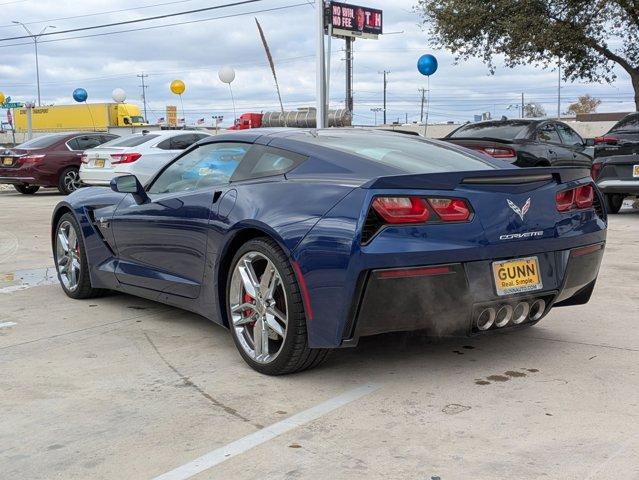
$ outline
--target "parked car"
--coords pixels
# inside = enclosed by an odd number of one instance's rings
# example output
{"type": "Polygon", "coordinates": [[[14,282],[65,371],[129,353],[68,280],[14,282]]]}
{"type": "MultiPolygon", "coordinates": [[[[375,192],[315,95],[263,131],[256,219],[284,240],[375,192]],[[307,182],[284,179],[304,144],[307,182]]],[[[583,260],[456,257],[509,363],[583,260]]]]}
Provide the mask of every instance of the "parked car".
{"type": "Polygon", "coordinates": [[[169,130],[138,133],[129,135],[87,151],[83,157],[80,172],[80,179],[84,185],[108,186],[112,178],[118,175],[133,174],[144,184],[173,158],[198,141],[211,135],[207,133],[195,131],[169,130]]]}
{"type": "Polygon", "coordinates": [[[630,197],[639,197],[639,113],[634,113],[627,116],[612,127],[609,132],[602,136],[595,138],[595,159],[592,166],[592,176],[601,190],[605,195],[607,209],[611,213],[615,214],[619,212],[625,198],[630,197]]]}
{"type": "Polygon", "coordinates": [[[85,187],[58,204],[53,215],[51,240],[61,288],[73,299],[88,298],[110,288],[194,311],[228,328],[242,358],[256,371],[274,375],[299,371],[321,364],[331,348],[354,346],[360,337],[386,332],[425,330],[431,334],[468,336],[532,326],[554,308],[587,303],[593,291],[604,249],[607,224],[600,196],[587,170],[579,168],[518,168],[458,146],[416,137],[363,129],[266,129],[229,133],[203,140],[172,161],[144,187],[132,174],[112,179],[111,190],[85,187]]]}
{"type": "Polygon", "coordinates": [[[19,193],[26,194],[33,194],[38,191],[40,187],[56,187],[62,193],[67,194],[80,187],[79,174],[82,153],[87,150],[119,137],[106,133],[69,133],[49,134],[34,138],[13,148],[0,152],[0,184],[12,184],[19,193]]]}
{"type": "Polygon", "coordinates": [[[590,169],[592,162],[592,152],[588,149],[595,144],[592,139],[586,141],[570,127],[565,123],[553,120],[527,119],[513,119],[511,120],[485,121],[463,125],[446,136],[443,140],[463,146],[509,162],[520,167],[553,166],[579,166],[590,169]]]}

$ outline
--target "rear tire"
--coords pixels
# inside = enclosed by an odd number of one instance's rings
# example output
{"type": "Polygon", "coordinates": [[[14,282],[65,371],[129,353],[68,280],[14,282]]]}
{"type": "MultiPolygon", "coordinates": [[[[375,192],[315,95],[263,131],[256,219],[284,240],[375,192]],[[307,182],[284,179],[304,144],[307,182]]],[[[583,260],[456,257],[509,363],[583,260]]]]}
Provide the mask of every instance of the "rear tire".
{"type": "Polygon", "coordinates": [[[240,354],[247,364],[255,370],[265,375],[280,375],[303,371],[320,365],[328,356],[330,349],[311,349],[308,345],[306,319],[302,298],[295,274],[285,254],[273,240],[266,238],[258,238],[249,241],[240,248],[232,260],[226,283],[226,308],[231,334],[240,354]],[[264,280],[267,275],[266,271],[271,271],[271,280],[264,280]],[[278,316],[270,315],[271,308],[278,312],[278,316]]]}
{"type": "Polygon", "coordinates": [[[69,167],[63,171],[59,178],[58,183],[58,190],[63,194],[67,195],[80,188],[81,186],[79,173],[79,169],[76,167],[69,167]]]}
{"type": "Polygon", "coordinates": [[[61,286],[68,297],[75,299],[85,299],[101,296],[107,291],[93,288],[90,281],[88,260],[86,256],[84,243],[80,228],[73,214],[65,213],[59,220],[56,226],[53,241],[53,254],[58,278],[61,286]]]}
{"type": "Polygon", "coordinates": [[[15,190],[22,194],[28,195],[32,195],[36,193],[40,188],[39,186],[36,186],[24,184],[25,185],[14,185],[15,190]]]}
{"type": "Polygon", "coordinates": [[[606,194],[605,199],[606,209],[609,214],[616,214],[619,212],[624,200],[624,196],[619,194],[606,194]]]}

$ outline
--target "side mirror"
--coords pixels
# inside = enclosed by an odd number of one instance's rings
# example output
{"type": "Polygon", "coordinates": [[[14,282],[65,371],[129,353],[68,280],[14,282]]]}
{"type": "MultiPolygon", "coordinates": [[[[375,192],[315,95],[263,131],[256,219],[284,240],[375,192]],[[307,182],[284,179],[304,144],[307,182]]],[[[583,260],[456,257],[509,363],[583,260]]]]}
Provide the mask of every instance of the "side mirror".
{"type": "Polygon", "coordinates": [[[593,138],[589,138],[585,140],[585,146],[588,147],[595,146],[595,139],[593,138]]]}
{"type": "Polygon", "coordinates": [[[123,119],[123,123],[126,125],[130,125],[131,123],[130,119],[128,117],[124,117],[123,119]]]}
{"type": "Polygon", "coordinates": [[[110,183],[110,186],[113,191],[120,193],[132,194],[137,204],[143,204],[149,202],[150,200],[144,188],[135,175],[124,175],[113,178],[110,183]]]}

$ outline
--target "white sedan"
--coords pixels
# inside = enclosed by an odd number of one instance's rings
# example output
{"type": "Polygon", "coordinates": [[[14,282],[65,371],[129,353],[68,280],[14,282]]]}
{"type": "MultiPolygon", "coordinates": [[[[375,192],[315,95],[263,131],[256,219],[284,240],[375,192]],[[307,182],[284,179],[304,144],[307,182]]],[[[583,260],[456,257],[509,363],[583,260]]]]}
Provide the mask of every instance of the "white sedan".
{"type": "Polygon", "coordinates": [[[82,157],[82,164],[80,168],[80,179],[83,184],[88,185],[108,186],[112,178],[122,175],[131,174],[135,175],[142,184],[146,184],[154,175],[172,159],[184,150],[210,134],[198,131],[168,130],[132,134],[103,144],[98,147],[85,151],[82,157]]]}

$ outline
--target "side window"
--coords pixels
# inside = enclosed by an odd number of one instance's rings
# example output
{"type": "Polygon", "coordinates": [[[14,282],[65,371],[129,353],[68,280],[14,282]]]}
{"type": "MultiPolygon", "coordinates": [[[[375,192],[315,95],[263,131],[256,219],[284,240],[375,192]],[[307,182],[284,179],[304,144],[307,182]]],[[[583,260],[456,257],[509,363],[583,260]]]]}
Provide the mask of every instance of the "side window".
{"type": "Polygon", "coordinates": [[[573,129],[566,125],[561,124],[557,124],[557,128],[560,136],[564,144],[574,146],[580,146],[584,144],[583,140],[573,129]]]}
{"type": "Polygon", "coordinates": [[[537,138],[539,141],[551,143],[561,143],[561,140],[555,128],[554,124],[550,123],[541,127],[537,132],[537,138]]]}
{"type": "Polygon", "coordinates": [[[183,150],[191,146],[195,142],[194,135],[190,134],[186,134],[184,135],[179,135],[171,138],[171,150],[183,150]]]}
{"type": "Polygon", "coordinates": [[[232,181],[237,181],[283,174],[305,161],[308,158],[299,154],[273,147],[255,146],[255,155],[252,154],[238,169],[232,179],[232,181]]]}
{"type": "Polygon", "coordinates": [[[157,178],[148,190],[149,194],[169,193],[192,190],[214,186],[228,184],[239,164],[252,146],[251,144],[223,142],[200,146],[180,157],[168,166],[157,178]]]}
{"type": "Polygon", "coordinates": [[[156,148],[159,148],[165,150],[170,150],[171,148],[171,142],[172,138],[168,138],[164,140],[157,144],[156,148]]]}
{"type": "Polygon", "coordinates": [[[100,144],[105,143],[115,139],[118,138],[117,136],[113,135],[101,135],[100,138],[100,144]]]}
{"type": "Polygon", "coordinates": [[[99,136],[91,136],[87,135],[87,136],[76,137],[71,140],[67,143],[72,150],[82,151],[93,148],[98,146],[102,143],[99,136]]]}
{"type": "Polygon", "coordinates": [[[66,142],[67,146],[72,150],[80,150],[78,140],[78,138],[76,137],[66,142]]]}

